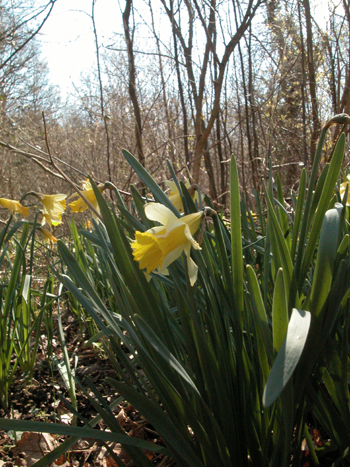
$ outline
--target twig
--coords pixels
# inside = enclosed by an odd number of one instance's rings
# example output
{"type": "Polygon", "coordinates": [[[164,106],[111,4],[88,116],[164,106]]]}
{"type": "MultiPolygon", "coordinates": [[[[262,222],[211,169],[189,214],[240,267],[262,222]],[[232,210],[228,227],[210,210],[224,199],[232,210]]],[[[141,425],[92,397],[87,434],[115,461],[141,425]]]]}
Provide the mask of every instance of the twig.
{"type": "Polygon", "coordinates": [[[54,6],[56,0],[50,0],[49,4],[45,6],[45,7],[43,11],[47,8],[50,3],[51,5],[48,13],[36,30],[32,33],[30,35],[21,45],[17,48],[4,60],[0,66],[0,69],[2,69],[6,66],[8,62],[10,62],[15,55],[21,50],[38,34],[48,18],[54,6]]]}
{"type": "Polygon", "coordinates": [[[26,152],[9,144],[2,141],[0,141],[0,146],[6,147],[6,148],[11,150],[12,151],[24,156],[30,159],[37,164],[44,170],[54,176],[58,178],[63,179],[63,177],[59,174],[54,172],[48,168],[44,166],[44,164],[39,160],[42,160],[48,164],[50,163],[48,160],[40,156],[26,152]]]}
{"type": "Polygon", "coordinates": [[[56,164],[51,155],[51,153],[48,140],[48,135],[44,111],[42,113],[43,122],[44,126],[45,140],[48,153],[50,159],[50,163],[59,173],[73,188],[84,201],[96,216],[102,221],[103,221],[102,217],[98,212],[92,205],[88,199],[84,196],[82,192],[75,184],[56,164]]]}

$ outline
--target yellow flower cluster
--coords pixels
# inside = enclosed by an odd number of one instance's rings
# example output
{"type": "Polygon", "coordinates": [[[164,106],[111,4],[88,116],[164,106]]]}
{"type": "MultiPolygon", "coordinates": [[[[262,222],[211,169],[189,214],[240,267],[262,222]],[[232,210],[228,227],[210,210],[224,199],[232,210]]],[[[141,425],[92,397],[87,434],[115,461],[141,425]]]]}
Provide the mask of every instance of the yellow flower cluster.
{"type": "MultiPolygon", "coordinates": [[[[204,215],[202,211],[183,216],[179,218],[169,209],[160,203],[147,203],[145,207],[145,213],[148,219],[161,224],[144,232],[136,231],[135,239],[131,244],[134,259],[139,262],[140,269],[145,269],[148,278],[151,272],[168,274],[167,267],[185,253],[189,278],[192,287],[197,280],[198,268],[190,255],[191,247],[197,250],[202,249],[193,236],[198,230],[204,215]]],[[[36,197],[42,205],[42,225],[38,229],[48,242],[56,243],[57,240],[49,230],[42,227],[46,222],[50,227],[62,224],[62,216],[66,208],[66,201],[67,195],[63,194],[47,195],[34,192],[29,193],[36,197]]],[[[19,213],[27,217],[29,213],[29,208],[24,206],[18,201],[9,200],[4,198],[0,198],[0,204],[14,213],[19,213]]],[[[170,181],[165,181],[170,190],[169,198],[180,213],[184,212],[181,195],[175,183],[170,181]]],[[[83,183],[82,194],[95,210],[99,213],[99,207],[90,181],[86,179],[83,183]]],[[[84,212],[89,206],[78,193],[74,193],[71,197],[78,198],[69,204],[71,212],[84,212]]],[[[187,180],[186,185],[193,199],[198,199],[197,186],[190,186],[187,180]]],[[[105,189],[105,185],[97,186],[101,192],[105,189]]]]}
{"type": "MultiPolygon", "coordinates": [[[[36,197],[42,205],[42,227],[46,222],[50,227],[57,226],[62,223],[62,216],[66,208],[66,194],[59,194],[49,195],[33,192],[27,193],[36,197]]],[[[0,198],[0,205],[7,209],[12,213],[18,213],[27,218],[29,214],[29,207],[24,206],[18,201],[4,198],[0,198]]],[[[88,179],[82,183],[83,189],[82,194],[99,213],[98,204],[90,182],[88,179]]],[[[71,197],[78,197],[77,200],[69,204],[70,208],[72,212],[82,212],[89,208],[88,206],[78,193],[74,193],[71,197]]],[[[49,230],[48,230],[41,227],[37,229],[43,234],[47,241],[56,243],[58,241],[49,230]]],[[[101,192],[105,189],[104,185],[98,185],[101,192]]]]}

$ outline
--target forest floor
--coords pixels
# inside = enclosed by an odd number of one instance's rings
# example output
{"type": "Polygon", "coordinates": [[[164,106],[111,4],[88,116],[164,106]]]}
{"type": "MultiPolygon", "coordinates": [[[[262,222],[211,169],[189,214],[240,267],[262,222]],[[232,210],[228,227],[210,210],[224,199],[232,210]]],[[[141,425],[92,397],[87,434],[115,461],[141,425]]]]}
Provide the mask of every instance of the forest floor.
{"type": "MultiPolygon", "coordinates": [[[[28,385],[18,370],[18,375],[10,389],[8,410],[0,409],[0,418],[16,419],[21,420],[71,424],[73,415],[65,406],[60,396],[69,400],[69,396],[59,372],[50,362],[47,356],[47,338],[43,327],[33,380],[28,385]]],[[[82,335],[77,317],[68,313],[63,317],[66,342],[69,355],[78,357],[76,372],[77,379],[84,384],[84,377],[88,376],[108,404],[112,403],[119,395],[106,383],[106,378],[118,378],[117,373],[103,351],[91,346],[85,347],[86,338],[82,335]]],[[[30,467],[63,442],[65,437],[45,433],[29,432],[6,432],[2,430],[0,420],[0,467],[11,467],[15,466],[30,467]]],[[[108,446],[100,440],[88,438],[82,438],[67,452],[59,457],[51,466],[72,467],[119,467],[113,458],[113,453],[118,456],[123,465],[130,467],[137,467],[120,445],[115,443],[108,443],[108,446]]],[[[135,408],[123,401],[113,411],[117,420],[128,435],[157,444],[163,445],[162,441],[154,429],[139,413],[135,408]]],[[[90,421],[98,414],[85,392],[77,386],[76,392],[78,412],[86,421],[90,421]]],[[[156,467],[172,467],[176,465],[174,461],[147,450],[146,455],[156,467]]],[[[58,334],[58,327],[56,325],[52,342],[53,350],[59,361],[63,358],[58,334]]],[[[307,445],[303,449],[301,466],[311,467],[307,445]]],[[[107,425],[102,421],[96,425],[96,429],[105,430],[107,425]]],[[[331,458],[320,466],[329,467],[334,463],[331,458]]],[[[313,438],[317,445],[318,431],[314,429],[313,438]]],[[[350,460],[344,460],[343,466],[350,466],[350,460]]],[[[78,420],[78,426],[84,426],[83,422],[78,420]]]]}
{"type": "MultiPolygon", "coordinates": [[[[66,409],[59,395],[69,400],[68,393],[57,369],[50,364],[47,355],[47,337],[42,335],[33,378],[30,384],[26,384],[25,380],[20,374],[11,386],[9,396],[10,402],[8,410],[0,409],[0,418],[71,424],[72,413],[66,409]]],[[[117,375],[113,367],[102,351],[97,350],[92,347],[85,348],[78,321],[75,317],[66,316],[64,329],[69,356],[78,355],[76,377],[83,382],[85,376],[89,376],[108,405],[119,396],[106,382],[106,377],[116,378],[117,375]]],[[[44,433],[22,432],[2,432],[0,423],[0,467],[10,467],[14,466],[29,467],[64,441],[64,436],[56,436],[44,433]]],[[[132,467],[136,465],[119,444],[109,443],[108,448],[101,440],[83,438],[50,466],[77,467],[99,466],[108,467],[118,466],[111,455],[110,450],[117,454],[124,464],[132,467]]],[[[123,403],[114,408],[115,416],[128,435],[161,444],[162,443],[151,425],[130,405],[123,403]]],[[[76,388],[78,411],[88,422],[98,414],[82,389],[76,388]]],[[[154,465],[174,465],[153,452],[146,452],[154,465]]],[[[54,351],[58,359],[62,360],[62,353],[59,345],[58,328],[56,328],[56,335],[53,340],[54,351]]],[[[102,420],[95,428],[103,430],[107,427],[102,420]]],[[[82,422],[78,421],[78,425],[83,426],[82,422]]]]}

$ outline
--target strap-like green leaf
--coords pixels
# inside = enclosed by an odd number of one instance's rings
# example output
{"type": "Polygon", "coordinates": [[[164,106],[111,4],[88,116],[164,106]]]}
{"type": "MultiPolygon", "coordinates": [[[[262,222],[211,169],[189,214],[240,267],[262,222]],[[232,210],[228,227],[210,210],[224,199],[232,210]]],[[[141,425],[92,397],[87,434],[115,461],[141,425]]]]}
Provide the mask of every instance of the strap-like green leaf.
{"type": "MultiPolygon", "coordinates": [[[[300,291],[304,283],[311,260],[314,253],[319,236],[324,216],[329,206],[330,201],[333,195],[335,186],[338,179],[340,170],[344,155],[345,145],[345,135],[341,134],[337,143],[329,170],[325,181],[313,222],[310,233],[309,238],[302,262],[300,273],[298,277],[298,288],[300,291]]],[[[304,216],[308,216],[309,213],[305,211],[304,216]]]]}
{"type": "Polygon", "coordinates": [[[274,256],[277,255],[280,259],[280,266],[283,268],[286,285],[286,291],[289,299],[289,293],[293,279],[293,265],[290,254],[290,250],[288,245],[284,237],[284,233],[279,222],[275,211],[274,206],[272,199],[270,199],[270,195],[266,191],[266,199],[268,206],[268,212],[269,216],[270,228],[273,229],[271,233],[271,241],[274,237],[275,240],[272,245],[272,249],[271,251],[274,256]]]}
{"type": "Polygon", "coordinates": [[[232,259],[232,271],[233,287],[236,304],[236,308],[240,316],[240,320],[242,320],[243,302],[243,256],[241,232],[241,222],[240,199],[239,183],[237,166],[235,158],[232,157],[230,165],[230,186],[231,194],[230,198],[231,218],[231,237],[232,259]]]}
{"type": "Polygon", "coordinates": [[[69,426],[66,424],[29,421],[19,420],[13,420],[1,418],[0,421],[0,427],[4,430],[25,431],[56,434],[71,436],[76,436],[80,438],[84,437],[119,443],[134,446],[156,452],[166,455],[170,455],[170,451],[166,448],[141,439],[122,434],[107,432],[100,430],[83,427],[77,427],[69,426]]]}
{"type": "Polygon", "coordinates": [[[266,384],[263,396],[263,403],[266,408],[274,403],[284,389],[291,377],[298,363],[304,348],[311,321],[311,315],[308,311],[300,310],[294,308],[292,314],[288,327],[287,333],[273,366],[266,384]]]}
{"type": "Polygon", "coordinates": [[[159,202],[169,208],[175,215],[179,216],[178,211],[158,185],[148,173],[143,166],[139,163],[135,157],[130,154],[127,150],[123,149],[122,152],[124,156],[130,165],[135,171],[140,178],[145,184],[147,188],[151,191],[154,197],[155,201],[159,202]]]}
{"type": "Polygon", "coordinates": [[[328,210],[325,215],[322,226],[316,262],[310,299],[310,306],[309,308],[314,317],[318,316],[325,302],[331,287],[333,272],[333,265],[336,255],[338,244],[340,222],[341,212],[343,208],[342,204],[336,203],[335,208],[328,210]]]}
{"type": "MultiPolygon", "coordinates": [[[[269,327],[267,316],[260,290],[258,281],[255,273],[253,268],[248,264],[246,270],[247,274],[248,288],[250,293],[250,297],[255,311],[255,316],[254,316],[257,326],[260,331],[264,346],[268,362],[272,365],[273,358],[273,354],[271,338],[271,333],[269,327]]],[[[263,356],[259,355],[260,359],[263,356]]],[[[267,371],[268,374],[268,368],[267,371]]]]}
{"type": "Polygon", "coordinates": [[[288,306],[285,287],[283,270],[284,269],[280,268],[277,273],[274,290],[272,308],[272,318],[273,340],[273,345],[275,352],[279,351],[282,344],[287,331],[288,325],[288,306]]]}

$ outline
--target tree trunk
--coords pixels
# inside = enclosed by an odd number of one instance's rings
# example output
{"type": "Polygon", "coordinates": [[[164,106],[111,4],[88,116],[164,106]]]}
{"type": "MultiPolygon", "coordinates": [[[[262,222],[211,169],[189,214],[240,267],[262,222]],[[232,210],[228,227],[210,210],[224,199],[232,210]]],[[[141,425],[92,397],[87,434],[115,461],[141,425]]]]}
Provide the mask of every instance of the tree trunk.
{"type": "MultiPolygon", "coordinates": [[[[225,46],[221,61],[217,56],[214,44],[214,34],[216,26],[216,11],[217,9],[216,0],[210,0],[210,8],[207,19],[202,13],[201,6],[197,0],[184,0],[187,9],[188,17],[188,31],[183,32],[180,25],[176,20],[173,13],[173,6],[169,9],[165,0],[160,0],[172,25],[172,27],[181,45],[185,59],[185,65],[188,78],[192,92],[192,96],[195,106],[195,131],[196,141],[193,162],[191,166],[193,178],[196,183],[199,183],[202,157],[205,153],[207,141],[220,111],[220,102],[222,86],[228,62],[232,53],[250,24],[255,12],[262,2],[261,0],[249,0],[245,13],[239,24],[235,33],[225,46]],[[206,36],[206,40],[203,57],[198,79],[196,77],[193,66],[194,61],[192,56],[193,44],[193,24],[195,19],[194,10],[196,11],[206,36]],[[218,76],[214,83],[214,96],[210,114],[206,126],[203,123],[203,102],[208,66],[211,58],[218,68],[218,76]],[[185,36],[188,37],[186,45],[185,36]]],[[[209,173],[209,183],[212,188],[214,181],[209,173]]],[[[209,159],[206,155],[207,167],[208,168],[209,159]]],[[[173,0],[170,1],[172,6],[173,0]]]]}
{"type": "Polygon", "coordinates": [[[138,159],[141,165],[145,166],[145,158],[143,150],[142,135],[142,130],[141,113],[136,91],[136,74],[134,58],[133,43],[133,39],[130,33],[129,21],[132,5],[132,0],[126,0],[126,4],[125,9],[123,13],[123,21],[126,43],[127,47],[129,71],[129,94],[133,105],[135,120],[135,128],[136,148],[138,159]]]}

